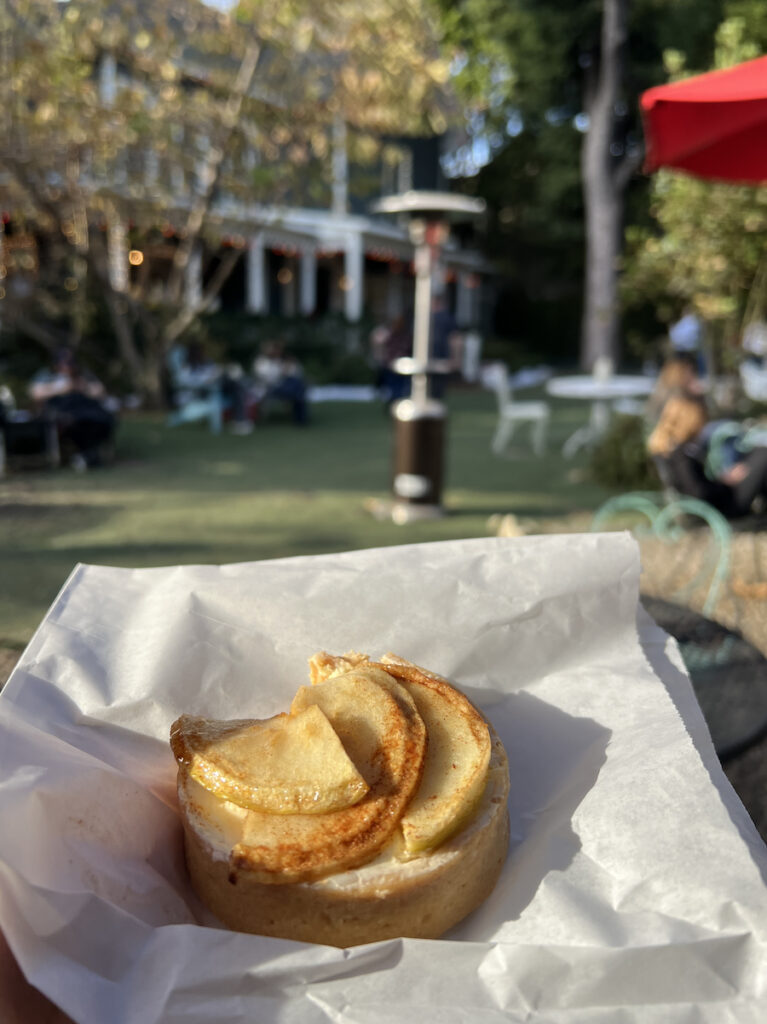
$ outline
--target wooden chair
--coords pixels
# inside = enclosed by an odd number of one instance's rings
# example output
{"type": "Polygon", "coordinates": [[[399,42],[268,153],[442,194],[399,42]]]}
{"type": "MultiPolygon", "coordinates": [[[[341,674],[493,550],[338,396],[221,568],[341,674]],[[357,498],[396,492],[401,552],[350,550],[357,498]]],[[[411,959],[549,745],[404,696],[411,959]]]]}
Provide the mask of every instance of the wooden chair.
{"type": "Polygon", "coordinates": [[[495,392],[498,408],[498,421],[495,433],[491,442],[491,449],[496,454],[502,454],[509,442],[518,423],[529,423],[531,427],[531,438],[533,451],[539,455],[544,452],[546,441],[546,434],[550,416],[549,405],[544,401],[518,401],[514,398],[506,366],[501,363],[494,363],[484,368],[482,374],[483,384],[495,392]]]}

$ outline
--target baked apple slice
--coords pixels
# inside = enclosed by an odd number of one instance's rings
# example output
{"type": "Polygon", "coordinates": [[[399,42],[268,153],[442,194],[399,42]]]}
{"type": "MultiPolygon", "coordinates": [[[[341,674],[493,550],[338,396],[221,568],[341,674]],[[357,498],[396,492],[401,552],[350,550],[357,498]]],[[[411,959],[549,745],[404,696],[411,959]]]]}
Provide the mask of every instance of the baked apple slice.
{"type": "Polygon", "coordinates": [[[467,698],[444,679],[393,655],[386,655],[382,660],[385,669],[409,691],[425,723],[429,740],[422,781],[416,794],[400,821],[407,853],[413,855],[437,847],[462,828],[477,808],[486,786],[491,753],[491,740],[488,727],[483,717],[467,698]]]}
{"type": "Polygon", "coordinates": [[[324,713],[370,790],[355,805],[320,815],[301,814],[288,816],[249,812],[244,821],[241,841],[234,847],[230,860],[236,876],[237,867],[246,868],[250,877],[259,882],[280,884],[308,881],[368,863],[397,832],[400,819],[418,787],[422,775],[426,745],[426,729],[411,696],[380,669],[365,665],[347,674],[299,690],[290,709],[293,716],[317,705],[324,713]]]}
{"type": "Polygon", "coordinates": [[[487,782],[491,751],[491,739],[486,721],[469,700],[445,679],[393,654],[385,655],[379,663],[372,662],[367,655],[351,651],[341,657],[318,651],[310,660],[310,676],[317,683],[354,670],[381,668],[411,695],[426,726],[428,743],[422,781],[412,801],[403,814],[401,825],[406,854],[410,857],[437,847],[462,828],[477,808],[487,782]]]}
{"type": "Polygon", "coordinates": [[[409,854],[414,855],[438,846],[457,833],[474,813],[484,792],[492,746],[487,724],[468,698],[446,680],[393,654],[387,654],[380,660],[385,670],[410,692],[425,723],[429,741],[423,776],[417,793],[400,821],[404,846],[409,854]]]}
{"type": "Polygon", "coordinates": [[[315,704],[294,715],[281,714],[267,720],[213,721],[186,715],[177,720],[171,728],[171,746],[179,764],[190,776],[215,795],[245,808],[280,815],[325,813],[350,806],[362,799],[369,787],[351,759],[324,713],[315,704]]]}

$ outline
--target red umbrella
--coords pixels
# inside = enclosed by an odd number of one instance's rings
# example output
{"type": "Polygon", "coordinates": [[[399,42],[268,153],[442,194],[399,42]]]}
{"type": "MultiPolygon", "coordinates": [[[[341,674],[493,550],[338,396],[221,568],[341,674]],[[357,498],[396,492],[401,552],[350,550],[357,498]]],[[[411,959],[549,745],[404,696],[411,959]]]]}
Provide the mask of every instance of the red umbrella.
{"type": "Polygon", "coordinates": [[[649,173],[661,167],[678,168],[700,177],[755,184],[767,180],[767,55],[724,70],[712,72],[647,90],[640,98],[645,134],[646,149],[645,170],[649,173]]]}

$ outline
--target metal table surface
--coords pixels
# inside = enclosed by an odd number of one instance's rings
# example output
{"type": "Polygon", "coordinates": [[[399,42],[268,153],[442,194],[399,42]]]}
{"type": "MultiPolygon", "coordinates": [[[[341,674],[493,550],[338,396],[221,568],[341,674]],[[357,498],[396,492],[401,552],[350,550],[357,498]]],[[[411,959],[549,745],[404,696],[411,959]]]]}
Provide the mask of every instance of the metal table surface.
{"type": "Polygon", "coordinates": [[[767,734],[767,658],[753,645],[736,632],[686,607],[662,600],[643,596],[641,600],[643,606],[659,626],[676,639],[720,761],[724,762],[743,752],[767,734]]]}
{"type": "Polygon", "coordinates": [[[609,401],[625,397],[642,397],[651,394],[656,382],[654,378],[642,375],[615,375],[602,379],[588,375],[574,375],[550,378],[545,385],[546,392],[554,397],[600,401],[609,401]]]}
{"type": "Polygon", "coordinates": [[[645,398],[652,392],[655,384],[654,378],[642,375],[613,375],[603,378],[592,375],[573,375],[550,378],[545,385],[546,391],[551,397],[591,401],[589,423],[577,430],[565,443],[562,454],[569,458],[581,448],[591,446],[603,437],[608,428],[613,406],[622,400],[645,398]]]}

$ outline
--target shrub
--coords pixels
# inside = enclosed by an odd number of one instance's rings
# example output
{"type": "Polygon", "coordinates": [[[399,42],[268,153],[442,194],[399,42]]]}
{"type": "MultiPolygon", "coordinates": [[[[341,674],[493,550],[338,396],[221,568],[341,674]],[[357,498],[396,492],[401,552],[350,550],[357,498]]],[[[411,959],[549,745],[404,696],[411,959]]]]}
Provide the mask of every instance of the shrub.
{"type": "Polygon", "coordinates": [[[315,318],[267,316],[256,318],[245,313],[219,313],[204,317],[200,324],[208,339],[207,347],[221,362],[238,362],[248,373],[263,342],[278,341],[299,360],[309,381],[314,384],[343,383],[351,384],[372,383],[375,373],[368,354],[368,339],[371,329],[369,324],[350,325],[342,316],[331,314],[315,318]]]}
{"type": "Polygon", "coordinates": [[[616,415],[605,435],[592,451],[590,467],[595,481],[607,487],[623,490],[657,490],[662,486],[654,466],[646,452],[644,422],[640,416],[616,415]]]}

